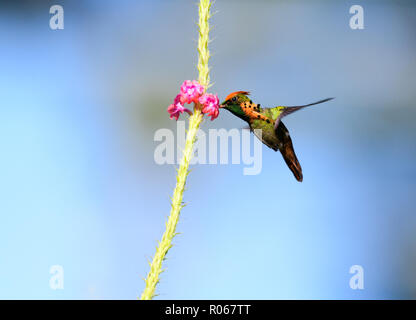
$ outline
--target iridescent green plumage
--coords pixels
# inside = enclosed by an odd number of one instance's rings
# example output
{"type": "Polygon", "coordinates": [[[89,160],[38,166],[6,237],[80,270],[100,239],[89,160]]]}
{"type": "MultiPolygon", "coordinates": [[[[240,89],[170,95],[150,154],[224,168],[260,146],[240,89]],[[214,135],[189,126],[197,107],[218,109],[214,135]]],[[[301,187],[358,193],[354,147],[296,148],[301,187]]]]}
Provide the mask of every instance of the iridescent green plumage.
{"type": "Polygon", "coordinates": [[[222,108],[226,109],[249,124],[251,131],[266,145],[275,151],[279,150],[288,166],[297,180],[301,182],[303,179],[302,170],[295,153],[289,132],[281,120],[285,116],[303,108],[309,106],[325,102],[333,98],[330,98],[306,105],[289,107],[283,106],[279,106],[272,108],[263,108],[258,104],[253,103],[248,96],[250,94],[245,91],[240,91],[229,94],[221,105],[222,108]]]}

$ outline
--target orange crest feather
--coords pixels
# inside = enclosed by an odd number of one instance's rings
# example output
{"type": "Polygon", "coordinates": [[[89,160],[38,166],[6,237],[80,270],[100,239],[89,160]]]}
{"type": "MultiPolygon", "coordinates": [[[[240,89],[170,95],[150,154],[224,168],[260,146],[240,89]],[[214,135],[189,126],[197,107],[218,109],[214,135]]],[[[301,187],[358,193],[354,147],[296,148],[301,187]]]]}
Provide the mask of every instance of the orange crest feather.
{"type": "Polygon", "coordinates": [[[230,93],[225,99],[225,101],[227,101],[234,97],[235,96],[239,94],[249,95],[250,93],[246,91],[235,91],[237,92],[230,93]]]}

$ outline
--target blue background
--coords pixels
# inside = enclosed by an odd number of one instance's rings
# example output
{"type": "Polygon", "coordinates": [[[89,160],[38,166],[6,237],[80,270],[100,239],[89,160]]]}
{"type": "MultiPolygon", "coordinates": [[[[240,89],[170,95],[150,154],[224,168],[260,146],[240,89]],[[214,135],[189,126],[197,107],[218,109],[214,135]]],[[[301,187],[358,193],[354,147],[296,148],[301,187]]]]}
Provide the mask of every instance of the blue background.
{"type": "MultiPolygon", "coordinates": [[[[217,1],[213,6],[211,53],[211,90],[222,98],[236,90],[251,90],[253,100],[265,106],[302,104],[333,96],[336,100],[292,115],[285,119],[305,175],[301,185],[293,177],[280,156],[264,146],[262,174],[255,176],[243,176],[244,165],[195,165],[189,177],[180,221],[174,247],[170,250],[157,292],[159,299],[375,299],[416,298],[416,220],[415,143],[416,3],[409,1],[217,1]],[[349,8],[356,3],[364,6],[365,30],[351,30],[349,8]],[[351,290],[349,267],[358,264],[364,267],[364,290],[351,290]]],[[[197,78],[197,1],[2,1],[0,5],[0,200],[0,298],[46,299],[134,299],[141,295],[148,266],[170,210],[170,198],[175,182],[175,166],[154,163],[154,133],[160,128],[177,129],[166,111],[183,80],[197,78]],[[49,7],[55,3],[64,6],[65,29],[53,31],[49,28],[49,7]],[[49,268],[57,264],[64,267],[64,290],[51,290],[49,268]]],[[[243,122],[223,111],[217,121],[204,121],[203,128],[243,128],[243,122]]]]}

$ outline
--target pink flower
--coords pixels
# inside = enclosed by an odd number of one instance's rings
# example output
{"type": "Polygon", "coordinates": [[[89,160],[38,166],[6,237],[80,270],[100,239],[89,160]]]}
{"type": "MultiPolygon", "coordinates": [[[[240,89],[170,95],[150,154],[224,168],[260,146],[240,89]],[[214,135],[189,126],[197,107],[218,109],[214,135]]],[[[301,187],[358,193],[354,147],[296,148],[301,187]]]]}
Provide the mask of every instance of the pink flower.
{"type": "Polygon", "coordinates": [[[170,114],[170,119],[175,118],[177,121],[181,113],[186,112],[191,115],[192,113],[191,111],[183,106],[183,100],[181,94],[179,94],[175,97],[174,102],[174,103],[169,106],[167,110],[170,114]]]}
{"type": "Polygon", "coordinates": [[[219,100],[217,95],[209,94],[203,94],[199,99],[199,103],[203,105],[202,112],[208,114],[206,115],[211,116],[211,120],[213,120],[218,117],[219,111],[219,100]]]}
{"type": "Polygon", "coordinates": [[[190,103],[192,102],[196,103],[198,102],[198,98],[204,93],[204,88],[199,82],[195,80],[191,81],[189,80],[185,80],[180,89],[180,93],[182,97],[183,102],[186,103],[190,103]]]}
{"type": "Polygon", "coordinates": [[[174,103],[169,106],[167,110],[170,114],[170,119],[175,118],[177,121],[181,113],[186,112],[192,116],[192,112],[188,109],[184,107],[185,103],[193,103],[202,105],[202,112],[206,114],[211,117],[211,121],[218,117],[219,113],[219,100],[217,95],[209,94],[204,94],[204,87],[198,81],[194,80],[185,80],[180,89],[180,93],[174,98],[174,103]]]}

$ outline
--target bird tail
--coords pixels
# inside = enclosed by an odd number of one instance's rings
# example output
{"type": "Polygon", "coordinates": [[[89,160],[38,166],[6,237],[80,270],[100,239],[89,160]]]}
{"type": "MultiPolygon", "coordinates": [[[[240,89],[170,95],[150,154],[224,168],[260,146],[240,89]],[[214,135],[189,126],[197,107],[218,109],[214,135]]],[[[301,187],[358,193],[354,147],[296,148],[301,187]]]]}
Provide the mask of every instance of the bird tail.
{"type": "Polygon", "coordinates": [[[287,165],[297,180],[297,181],[302,182],[303,178],[302,169],[295,153],[290,135],[288,130],[281,120],[277,128],[276,133],[281,143],[279,149],[287,165]]]}

